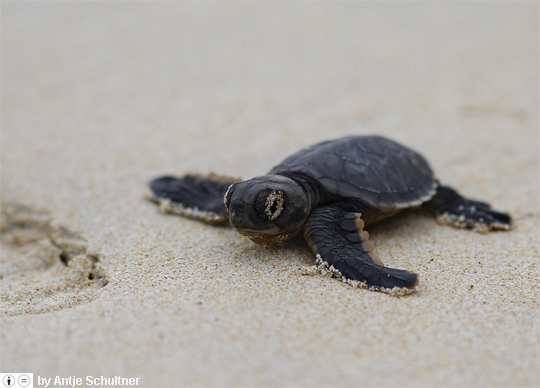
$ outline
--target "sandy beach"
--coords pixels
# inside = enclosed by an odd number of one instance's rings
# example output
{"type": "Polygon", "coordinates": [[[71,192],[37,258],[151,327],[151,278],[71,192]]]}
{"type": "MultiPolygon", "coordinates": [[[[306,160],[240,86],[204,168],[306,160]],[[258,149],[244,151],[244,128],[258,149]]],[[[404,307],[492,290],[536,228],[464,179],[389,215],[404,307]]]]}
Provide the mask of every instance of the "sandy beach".
{"type": "Polygon", "coordinates": [[[540,286],[539,27],[539,2],[250,2],[1,2],[1,155],[0,372],[33,372],[34,386],[43,386],[44,379],[80,378],[87,385],[106,382],[118,386],[131,377],[144,387],[343,387],[347,386],[540,387],[540,286]],[[425,211],[409,211],[367,228],[378,254],[388,266],[416,271],[421,278],[415,293],[400,297],[356,288],[320,274],[305,275],[316,261],[301,238],[276,246],[258,246],[229,227],[215,227],[162,212],[145,198],[149,181],[160,175],[212,172],[244,179],[263,174],[293,152],[317,142],[352,134],[377,134],[399,141],[426,156],[440,181],[513,216],[514,230],[482,234],[441,225],[425,211]]]}

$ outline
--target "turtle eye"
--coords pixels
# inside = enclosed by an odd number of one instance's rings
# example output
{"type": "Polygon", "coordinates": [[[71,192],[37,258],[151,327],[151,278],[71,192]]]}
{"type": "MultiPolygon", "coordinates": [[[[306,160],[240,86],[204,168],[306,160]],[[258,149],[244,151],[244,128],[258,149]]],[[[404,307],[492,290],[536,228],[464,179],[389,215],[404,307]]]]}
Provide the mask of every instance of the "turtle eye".
{"type": "Polygon", "coordinates": [[[282,191],[278,190],[272,190],[266,199],[264,207],[264,214],[269,221],[272,221],[279,217],[283,210],[284,206],[284,195],[282,191]]]}

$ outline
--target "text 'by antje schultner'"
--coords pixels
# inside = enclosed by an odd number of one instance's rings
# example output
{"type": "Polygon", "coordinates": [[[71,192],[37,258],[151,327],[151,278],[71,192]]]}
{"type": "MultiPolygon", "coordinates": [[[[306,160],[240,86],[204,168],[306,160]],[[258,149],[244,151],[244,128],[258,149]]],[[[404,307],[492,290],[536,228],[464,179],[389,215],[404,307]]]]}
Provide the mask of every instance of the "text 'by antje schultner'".
{"type": "Polygon", "coordinates": [[[73,376],[65,377],[56,376],[55,379],[38,376],[37,383],[38,386],[43,386],[46,388],[50,385],[57,386],[69,386],[73,387],[85,385],[88,386],[135,386],[139,385],[140,378],[127,378],[118,376],[110,377],[102,377],[86,376],[83,380],[83,378],[73,376]]]}

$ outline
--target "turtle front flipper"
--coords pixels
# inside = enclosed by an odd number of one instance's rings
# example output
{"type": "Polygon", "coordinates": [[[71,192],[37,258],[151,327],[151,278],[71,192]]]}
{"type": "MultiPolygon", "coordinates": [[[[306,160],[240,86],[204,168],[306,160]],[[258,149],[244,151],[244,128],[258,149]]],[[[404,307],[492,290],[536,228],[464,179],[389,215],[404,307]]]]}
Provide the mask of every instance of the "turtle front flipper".
{"type": "Polygon", "coordinates": [[[224,203],[224,196],[229,186],[239,180],[232,178],[220,176],[213,174],[207,176],[195,175],[187,175],[181,178],[166,176],[155,179],[150,184],[151,192],[148,199],[159,204],[162,211],[179,215],[211,224],[224,224],[228,222],[228,213],[224,203]]]}
{"type": "Polygon", "coordinates": [[[512,226],[512,222],[511,218],[508,214],[492,210],[489,204],[465,198],[451,188],[446,186],[438,186],[436,194],[431,201],[427,202],[424,207],[431,211],[437,218],[440,223],[454,226],[460,228],[467,228],[472,229],[485,234],[491,230],[509,230],[512,226]]]}
{"type": "Polygon", "coordinates": [[[318,264],[326,264],[333,273],[346,281],[358,281],[378,290],[390,290],[395,288],[408,289],[414,288],[418,281],[418,276],[408,271],[385,267],[377,255],[373,252],[374,246],[369,240],[369,233],[363,230],[364,224],[360,213],[349,212],[336,204],[317,208],[309,217],[304,227],[304,237],[307,243],[317,255],[318,264]]]}

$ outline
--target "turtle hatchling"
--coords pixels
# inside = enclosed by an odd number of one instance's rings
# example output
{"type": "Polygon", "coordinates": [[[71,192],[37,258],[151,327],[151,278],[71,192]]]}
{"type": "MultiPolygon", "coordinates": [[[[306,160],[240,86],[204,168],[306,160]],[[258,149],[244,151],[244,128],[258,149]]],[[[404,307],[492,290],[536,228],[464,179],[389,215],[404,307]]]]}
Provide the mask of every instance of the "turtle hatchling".
{"type": "Polygon", "coordinates": [[[496,229],[508,230],[512,227],[510,215],[493,210],[486,203],[465,198],[453,189],[439,183],[428,163],[421,155],[406,147],[380,136],[351,136],[324,142],[306,148],[285,159],[265,175],[242,181],[215,175],[187,175],[181,178],[169,176],[161,177],[152,181],[150,198],[168,212],[214,224],[230,223],[237,231],[259,244],[281,243],[301,234],[315,255],[317,264],[348,283],[357,282],[375,290],[386,291],[406,291],[414,289],[418,282],[418,275],[403,269],[396,269],[385,266],[375,252],[365,227],[395,215],[407,209],[422,207],[434,215],[442,223],[484,232],[496,229]]]}

